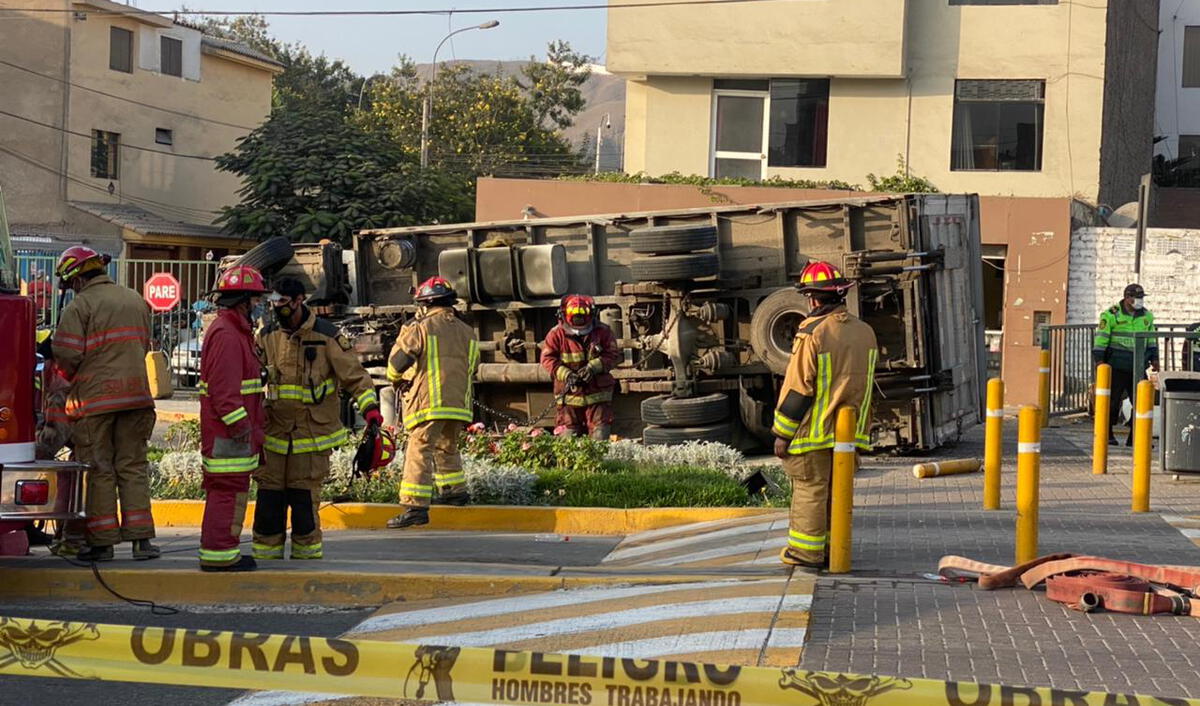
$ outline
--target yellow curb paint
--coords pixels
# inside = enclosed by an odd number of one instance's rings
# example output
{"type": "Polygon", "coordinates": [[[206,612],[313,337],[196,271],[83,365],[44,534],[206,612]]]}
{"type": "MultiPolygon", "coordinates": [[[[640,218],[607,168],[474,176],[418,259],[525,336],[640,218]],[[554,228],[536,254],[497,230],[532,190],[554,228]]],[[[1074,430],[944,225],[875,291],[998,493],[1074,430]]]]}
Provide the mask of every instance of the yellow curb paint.
{"type": "MultiPolygon", "coordinates": [[[[430,523],[422,529],[473,531],[543,532],[570,535],[622,535],[691,523],[730,519],[777,513],[778,509],[766,508],[638,508],[634,509],[507,506],[434,506],[430,513],[430,523]]],[[[376,529],[400,533],[396,530],[384,530],[387,520],[404,510],[398,504],[344,503],[322,507],[320,515],[323,529],[376,529]]],[[[199,527],[203,516],[204,501],[153,501],[152,506],[155,524],[162,527],[199,527]]],[[[254,503],[248,503],[247,518],[253,517],[254,503]]]]}
{"type": "Polygon", "coordinates": [[[173,411],[156,409],[156,417],[158,422],[165,423],[175,423],[185,421],[199,421],[199,413],[173,411]]]}

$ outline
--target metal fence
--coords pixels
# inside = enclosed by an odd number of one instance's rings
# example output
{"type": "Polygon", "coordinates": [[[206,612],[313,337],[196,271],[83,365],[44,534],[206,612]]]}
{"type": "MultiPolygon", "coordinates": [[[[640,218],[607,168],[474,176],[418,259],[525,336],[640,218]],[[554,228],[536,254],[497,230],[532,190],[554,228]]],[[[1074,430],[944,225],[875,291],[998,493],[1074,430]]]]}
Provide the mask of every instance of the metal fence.
{"type": "MultiPolygon", "coordinates": [[[[211,306],[203,296],[214,284],[217,272],[217,262],[129,259],[114,259],[109,265],[109,275],[116,281],[142,294],[146,280],[155,273],[170,273],[179,281],[181,302],[170,311],[152,314],[151,348],[166,352],[175,386],[179,388],[194,388],[198,380],[200,344],[200,312],[211,306]]],[[[56,327],[61,309],[70,299],[70,294],[60,300],[57,277],[53,274],[57,256],[43,253],[19,252],[16,256],[17,270],[26,294],[33,298],[38,311],[39,326],[51,328],[56,327]]]]}

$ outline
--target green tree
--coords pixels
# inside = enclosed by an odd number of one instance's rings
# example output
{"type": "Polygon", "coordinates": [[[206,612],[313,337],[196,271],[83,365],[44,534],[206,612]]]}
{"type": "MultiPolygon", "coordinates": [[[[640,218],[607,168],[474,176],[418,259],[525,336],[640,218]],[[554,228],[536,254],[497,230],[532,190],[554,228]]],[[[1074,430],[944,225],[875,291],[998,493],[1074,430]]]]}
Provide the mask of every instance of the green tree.
{"type": "Polygon", "coordinates": [[[586,102],[579,89],[591,75],[591,57],[574,52],[566,41],[557,40],[548,44],[546,61],[538,61],[532,56],[521,73],[524,80],[518,80],[518,84],[526,93],[540,125],[550,124],[559,129],[570,127],[576,114],[583,110],[586,102]]]}

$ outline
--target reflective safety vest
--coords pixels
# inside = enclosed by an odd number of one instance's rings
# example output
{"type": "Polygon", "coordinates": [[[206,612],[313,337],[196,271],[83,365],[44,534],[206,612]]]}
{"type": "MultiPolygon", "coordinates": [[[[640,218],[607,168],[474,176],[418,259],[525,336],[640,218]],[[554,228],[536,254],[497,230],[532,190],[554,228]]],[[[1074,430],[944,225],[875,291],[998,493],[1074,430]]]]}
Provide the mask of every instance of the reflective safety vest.
{"type": "Polygon", "coordinates": [[[878,352],[876,338],[871,327],[852,315],[842,306],[826,314],[805,319],[798,331],[780,395],[780,402],[788,398],[789,391],[812,399],[812,404],[803,419],[793,419],[783,412],[781,405],[776,408],[772,433],[790,440],[788,451],[792,456],[834,447],[837,410],[844,406],[851,406],[856,412],[855,446],[862,450],[871,450],[870,431],[872,393],[878,352]]]}
{"type": "Polygon", "coordinates": [[[1143,366],[1158,359],[1157,343],[1154,338],[1135,339],[1130,333],[1156,331],[1152,312],[1145,309],[1129,314],[1125,312],[1122,304],[1118,303],[1102,313],[1095,334],[1093,344],[1093,356],[1097,362],[1106,362],[1115,368],[1132,371],[1135,365],[1135,354],[1138,347],[1142,349],[1141,361],[1143,366]]]}
{"type": "Polygon", "coordinates": [[[263,441],[265,416],[262,399],[261,367],[253,348],[253,340],[248,321],[239,312],[223,308],[206,332],[201,351],[200,397],[201,450],[205,472],[213,473],[247,473],[257,469],[263,441]],[[245,443],[234,440],[247,432],[249,436],[245,443]]]}
{"type": "Polygon", "coordinates": [[[406,429],[434,420],[453,420],[468,423],[473,419],[473,380],[479,361],[479,349],[474,330],[458,318],[450,307],[431,307],[426,314],[411,321],[402,328],[389,357],[388,376],[393,382],[406,381],[410,383],[402,398],[404,425],[406,429]],[[415,361],[401,373],[397,364],[398,352],[415,361]]]}

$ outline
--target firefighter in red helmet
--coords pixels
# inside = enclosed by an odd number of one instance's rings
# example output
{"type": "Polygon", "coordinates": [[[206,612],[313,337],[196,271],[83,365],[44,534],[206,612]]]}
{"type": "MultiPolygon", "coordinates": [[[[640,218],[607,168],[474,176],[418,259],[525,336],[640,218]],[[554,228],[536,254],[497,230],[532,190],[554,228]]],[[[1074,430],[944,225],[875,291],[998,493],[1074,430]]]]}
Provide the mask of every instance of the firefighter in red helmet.
{"type": "Polygon", "coordinates": [[[558,314],[559,322],[546,336],[541,353],[541,364],[551,376],[558,405],[556,424],[559,432],[573,435],[587,434],[596,439],[609,440],[613,420],[612,399],[616,382],[610,372],[622,360],[615,336],[608,326],[596,320],[596,305],[590,296],[573,294],[562,298],[558,314]]]}
{"type": "Polygon", "coordinates": [[[389,356],[387,376],[402,394],[403,425],[408,432],[399,502],[407,511],[388,520],[387,527],[395,529],[427,524],[435,484],[440,490],[439,503],[462,505],[470,501],[456,439],[473,418],[473,379],[479,359],[479,349],[473,328],[458,318],[453,307],[458,297],[450,283],[442,277],[431,277],[414,291],[414,299],[420,306],[419,314],[402,328],[389,356]]]}
{"type": "Polygon", "coordinates": [[[818,569],[825,563],[828,533],[828,504],[834,449],[834,428],[839,407],[850,406],[855,410],[857,423],[855,447],[870,450],[871,400],[878,345],[872,328],[848,312],[844,296],[852,285],[834,265],[815,260],[804,267],[798,287],[809,299],[811,310],[799,327],[774,416],[775,450],[792,482],[789,542],[779,555],[785,564],[818,569]]]}
{"type": "Polygon", "coordinates": [[[268,292],[261,274],[251,266],[234,266],[220,276],[215,292],[219,314],[206,331],[201,353],[200,394],[201,449],[204,471],[203,485],[206,497],[199,554],[201,569],[205,571],[252,571],[257,567],[254,558],[240,553],[240,540],[252,472],[258,468],[265,435],[265,416],[260,362],[255,352],[251,323],[252,313],[262,296],[268,292]]]}

